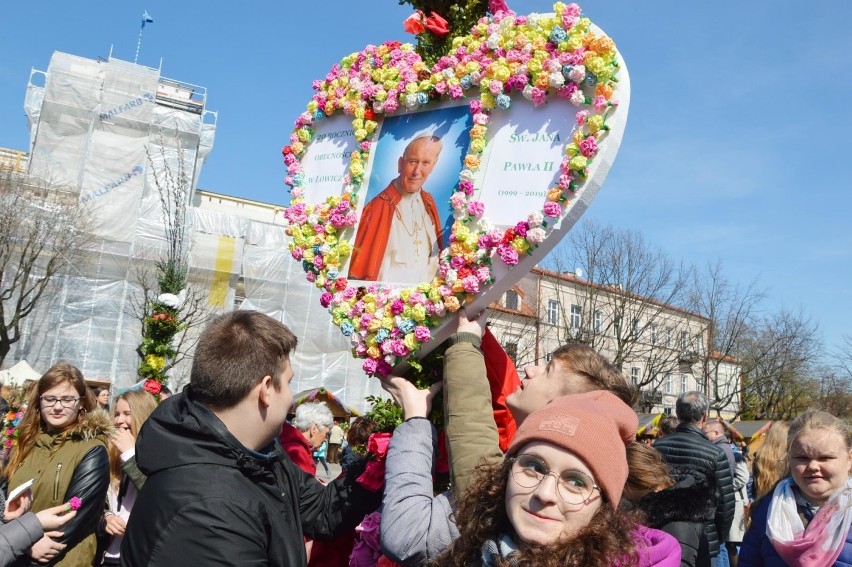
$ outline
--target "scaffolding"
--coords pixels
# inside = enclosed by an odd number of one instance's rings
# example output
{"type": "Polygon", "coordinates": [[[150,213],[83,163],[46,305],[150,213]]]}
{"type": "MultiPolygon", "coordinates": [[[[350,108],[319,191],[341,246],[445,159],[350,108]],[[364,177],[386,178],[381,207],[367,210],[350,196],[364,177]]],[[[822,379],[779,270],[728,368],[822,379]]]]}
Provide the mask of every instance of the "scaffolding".
{"type": "MultiPolygon", "coordinates": [[[[319,305],[319,290],[305,281],[300,265],[288,258],[286,237],[281,226],[225,212],[191,206],[200,171],[214,144],[217,114],[206,109],[206,88],[162,77],[159,70],[115,59],[92,60],[56,51],[46,72],[32,70],[24,106],[30,129],[30,156],[22,161],[30,174],[43,175],[71,189],[93,216],[95,240],[85,259],[53,283],[34,313],[25,319],[22,339],[13,345],[4,367],[24,359],[41,372],[60,359],[77,365],[87,378],[124,387],[136,382],[141,325],[133,314],[133,301],[143,293],[137,276],[140,267],[151,269],[167,248],[161,206],[153,174],[165,166],[175,168],[180,161],[192,177],[187,207],[190,283],[208,290],[207,310],[212,314],[232,310],[237,302],[241,309],[257,309],[287,324],[301,340],[292,362],[296,376],[293,387],[299,390],[323,386],[362,410],[365,396],[379,392],[378,382],[366,379],[345,338],[329,321],[328,313],[319,305]]],[[[180,388],[187,380],[191,357],[171,372],[172,387],[180,388]]]]}
{"type": "Polygon", "coordinates": [[[26,321],[22,340],[14,345],[9,358],[26,361],[42,371],[58,360],[68,360],[82,369],[87,378],[123,385],[134,383],[139,360],[135,350],[141,338],[140,323],[133,316],[132,300],[141,293],[136,271],[159,258],[166,247],[161,208],[153,172],[165,162],[172,164],[184,159],[194,189],[202,166],[213,146],[217,115],[205,109],[206,89],[161,77],[159,70],[115,59],[92,60],[56,51],[46,71],[32,70],[24,106],[30,128],[28,174],[50,179],[53,184],[71,188],[82,205],[91,212],[93,241],[84,258],[53,283],[49,296],[26,321]]]}

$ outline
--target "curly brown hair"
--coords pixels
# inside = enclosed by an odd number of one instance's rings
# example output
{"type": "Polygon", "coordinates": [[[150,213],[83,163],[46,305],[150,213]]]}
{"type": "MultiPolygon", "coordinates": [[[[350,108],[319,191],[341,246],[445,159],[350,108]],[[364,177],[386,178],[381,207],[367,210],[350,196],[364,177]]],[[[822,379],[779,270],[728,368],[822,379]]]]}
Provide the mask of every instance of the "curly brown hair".
{"type": "MultiPolygon", "coordinates": [[[[631,533],[636,526],[635,518],[627,512],[614,509],[610,503],[604,500],[588,525],[572,537],[561,540],[550,546],[527,545],[519,541],[520,549],[513,556],[516,567],[530,567],[548,565],[574,567],[611,564],[619,557],[625,565],[634,564],[637,556],[631,533]]],[[[461,567],[478,563],[483,543],[489,539],[497,539],[501,533],[513,533],[505,508],[505,494],[512,464],[510,459],[496,464],[482,464],[477,468],[471,487],[459,500],[455,516],[460,535],[449,547],[428,565],[435,567],[442,566],[461,567]]],[[[508,566],[506,561],[497,564],[508,566]]]]}

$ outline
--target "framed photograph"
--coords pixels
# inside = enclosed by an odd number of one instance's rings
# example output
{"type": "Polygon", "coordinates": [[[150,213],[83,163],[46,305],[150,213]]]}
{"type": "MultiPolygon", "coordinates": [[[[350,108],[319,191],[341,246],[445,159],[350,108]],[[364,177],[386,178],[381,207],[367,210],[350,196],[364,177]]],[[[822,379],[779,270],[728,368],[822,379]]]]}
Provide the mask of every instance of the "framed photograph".
{"type": "Polygon", "coordinates": [[[353,250],[348,269],[348,279],[405,284],[415,284],[431,280],[437,273],[439,252],[447,245],[454,218],[450,198],[458,181],[469,139],[472,118],[466,105],[454,105],[415,113],[387,117],[381,122],[374,153],[368,169],[365,197],[353,244],[353,250]]]}

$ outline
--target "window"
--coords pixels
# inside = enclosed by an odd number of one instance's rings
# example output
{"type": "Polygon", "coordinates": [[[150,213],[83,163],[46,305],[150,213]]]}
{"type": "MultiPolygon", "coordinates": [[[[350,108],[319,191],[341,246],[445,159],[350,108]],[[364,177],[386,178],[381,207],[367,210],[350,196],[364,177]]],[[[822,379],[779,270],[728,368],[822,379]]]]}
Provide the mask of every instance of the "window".
{"type": "Polygon", "coordinates": [[[620,334],[621,320],[620,316],[614,316],[613,319],[613,335],[615,338],[619,338],[620,334]]]}
{"type": "Polygon", "coordinates": [[[663,413],[668,416],[668,415],[672,415],[672,408],[670,407],[666,407],[663,409],[663,413]]]}
{"type": "Polygon", "coordinates": [[[665,331],[666,333],[666,341],[665,346],[670,348],[672,347],[673,339],[673,329],[670,327],[666,327],[665,331]]]}
{"type": "Polygon", "coordinates": [[[633,339],[638,340],[641,336],[641,324],[639,318],[634,318],[632,321],[632,327],[633,339]]]}
{"type": "Polygon", "coordinates": [[[545,358],[546,362],[550,362],[552,358],[552,353],[547,353],[545,356],[545,358]]]}
{"type": "Polygon", "coordinates": [[[236,287],[235,291],[234,302],[234,310],[238,310],[246,297],[245,280],[244,276],[239,276],[236,287]]]}
{"type": "Polygon", "coordinates": [[[633,366],[635,367],[631,367],[631,380],[633,384],[634,385],[638,385],[640,377],[640,369],[641,368],[633,366]]]}
{"type": "Polygon", "coordinates": [[[680,347],[681,351],[687,351],[689,344],[688,331],[680,331],[680,347]]]}
{"type": "Polygon", "coordinates": [[[507,290],[505,297],[505,307],[511,309],[517,310],[519,303],[519,297],[517,292],[513,290],[507,290]]]}
{"type": "Polygon", "coordinates": [[[598,334],[600,333],[602,328],[603,322],[603,314],[601,310],[596,310],[594,313],[594,332],[598,334]]]}
{"type": "Polygon", "coordinates": [[[696,336],[695,341],[695,349],[698,354],[703,354],[704,352],[704,343],[703,336],[699,334],[699,335],[696,336]]]}
{"type": "Polygon", "coordinates": [[[547,309],[547,322],[550,324],[558,324],[559,316],[559,303],[557,300],[549,299],[547,309]]]}
{"type": "Polygon", "coordinates": [[[681,394],[687,393],[689,391],[688,380],[688,374],[681,374],[681,384],[680,388],[681,394]]]}
{"type": "Polygon", "coordinates": [[[658,328],[656,324],[650,324],[649,327],[650,343],[652,346],[656,345],[658,338],[658,328]]]}
{"type": "Polygon", "coordinates": [[[664,392],[667,394],[671,394],[673,385],[672,382],[672,377],[670,373],[665,374],[664,387],[664,392]]]}
{"type": "Polygon", "coordinates": [[[504,345],[504,349],[506,353],[511,359],[515,364],[516,362],[518,348],[518,344],[515,340],[510,342],[508,342],[504,345]]]}
{"type": "Polygon", "coordinates": [[[580,328],[582,319],[582,309],[580,305],[572,304],[570,308],[570,326],[573,328],[580,328]]]}

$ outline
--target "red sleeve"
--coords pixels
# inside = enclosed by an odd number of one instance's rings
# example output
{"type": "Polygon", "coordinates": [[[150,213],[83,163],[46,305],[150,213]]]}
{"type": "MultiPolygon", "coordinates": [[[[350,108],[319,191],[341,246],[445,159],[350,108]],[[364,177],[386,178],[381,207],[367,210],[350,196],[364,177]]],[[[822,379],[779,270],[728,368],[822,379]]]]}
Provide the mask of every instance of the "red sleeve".
{"type": "Polygon", "coordinates": [[[386,251],[389,238],[393,207],[388,205],[383,198],[383,194],[379,194],[366,204],[361,216],[355,238],[348,275],[349,279],[361,279],[367,281],[373,281],[377,279],[379,270],[386,251]]]}
{"type": "Polygon", "coordinates": [[[295,465],[304,471],[312,475],[316,476],[316,465],[313,460],[311,452],[304,436],[300,431],[288,423],[284,423],[279,438],[282,447],[295,465]]]}
{"type": "Polygon", "coordinates": [[[486,367],[486,371],[491,390],[494,418],[498,429],[500,448],[505,453],[518,428],[505,402],[506,397],[517,389],[520,384],[520,379],[517,371],[511,359],[501,346],[490,330],[486,328],[481,345],[486,367]]]}
{"type": "Polygon", "coordinates": [[[339,567],[349,564],[349,558],[352,552],[355,542],[356,531],[353,529],[338,536],[332,540],[325,541],[321,540],[314,540],[313,543],[310,556],[308,563],[308,567],[339,567]]]}

